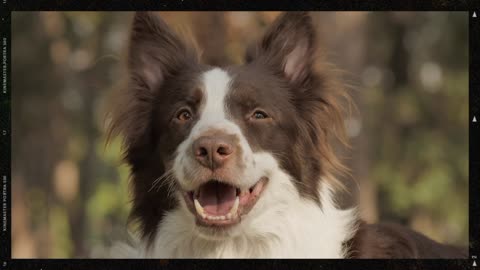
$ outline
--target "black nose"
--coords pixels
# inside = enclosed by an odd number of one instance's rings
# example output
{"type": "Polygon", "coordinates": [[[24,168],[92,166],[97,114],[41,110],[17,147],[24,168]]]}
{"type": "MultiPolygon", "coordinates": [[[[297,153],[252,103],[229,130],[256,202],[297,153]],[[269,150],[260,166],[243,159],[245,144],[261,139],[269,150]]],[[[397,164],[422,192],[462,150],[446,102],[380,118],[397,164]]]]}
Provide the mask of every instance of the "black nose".
{"type": "Polygon", "coordinates": [[[204,136],[197,139],[193,144],[193,152],[196,159],[200,164],[210,169],[214,170],[223,166],[230,158],[235,149],[234,148],[232,140],[227,136],[216,135],[214,136],[204,136]]]}

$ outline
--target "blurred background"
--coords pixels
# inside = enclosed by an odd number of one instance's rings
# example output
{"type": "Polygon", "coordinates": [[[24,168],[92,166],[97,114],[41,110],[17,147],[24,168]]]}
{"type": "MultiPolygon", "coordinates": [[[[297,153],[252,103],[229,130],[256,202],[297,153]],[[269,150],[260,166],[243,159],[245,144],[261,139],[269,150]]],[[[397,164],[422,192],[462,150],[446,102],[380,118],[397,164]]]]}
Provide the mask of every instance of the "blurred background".
{"type": "MultiPolygon", "coordinates": [[[[355,180],[362,183],[361,203],[362,215],[368,222],[389,221],[402,223],[438,241],[467,246],[468,242],[468,12],[327,12],[313,12],[312,16],[317,27],[323,54],[342,71],[342,78],[350,87],[359,112],[346,119],[345,124],[353,147],[351,151],[343,154],[355,180]]],[[[12,129],[12,257],[17,258],[67,258],[106,257],[113,242],[127,239],[126,224],[129,211],[128,168],[122,164],[119,138],[105,147],[105,115],[109,99],[125,76],[122,72],[132,13],[114,12],[14,12],[12,20],[12,129]]],[[[196,38],[206,61],[211,64],[240,63],[248,42],[256,40],[279,12],[206,12],[200,13],[166,12],[160,14],[174,29],[189,32],[196,38]]]]}

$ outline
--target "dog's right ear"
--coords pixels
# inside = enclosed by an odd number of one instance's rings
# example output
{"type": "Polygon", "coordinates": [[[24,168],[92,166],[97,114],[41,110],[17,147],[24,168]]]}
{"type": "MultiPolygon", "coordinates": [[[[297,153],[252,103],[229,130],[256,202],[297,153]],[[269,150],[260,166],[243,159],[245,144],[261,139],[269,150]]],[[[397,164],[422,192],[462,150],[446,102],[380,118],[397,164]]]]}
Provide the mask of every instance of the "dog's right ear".
{"type": "Polygon", "coordinates": [[[133,80],[137,86],[147,88],[152,91],[158,89],[167,78],[183,68],[188,64],[193,62],[197,63],[197,56],[195,50],[186,46],[186,43],[169,28],[167,24],[158,16],[150,12],[137,12],[134,17],[131,33],[128,60],[128,68],[133,80]]]}
{"type": "Polygon", "coordinates": [[[245,58],[247,63],[257,60],[257,59],[275,69],[282,72],[287,79],[293,84],[301,84],[306,82],[312,74],[312,68],[314,59],[316,38],[312,19],[307,12],[286,12],[278,17],[267,30],[260,42],[255,46],[250,46],[247,50],[245,58]]]}

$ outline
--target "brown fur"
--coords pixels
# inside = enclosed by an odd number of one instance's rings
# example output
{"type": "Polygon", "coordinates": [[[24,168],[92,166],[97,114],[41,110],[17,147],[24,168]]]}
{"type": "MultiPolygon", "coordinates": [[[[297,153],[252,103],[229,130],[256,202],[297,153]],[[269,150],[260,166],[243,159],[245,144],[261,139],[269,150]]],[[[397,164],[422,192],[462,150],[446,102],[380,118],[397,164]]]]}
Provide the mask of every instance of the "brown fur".
{"type": "MultiPolygon", "coordinates": [[[[264,85],[259,92],[264,96],[262,102],[271,102],[273,107],[283,111],[283,115],[296,117],[283,122],[290,126],[280,128],[288,133],[285,139],[276,141],[271,148],[276,150],[285,145],[289,146],[280,156],[285,168],[295,176],[299,190],[305,195],[318,200],[317,188],[318,182],[318,176],[322,176],[340,191],[346,188],[335,176],[348,174],[348,169],[342,164],[333,151],[332,145],[335,140],[348,147],[343,119],[346,112],[344,108],[350,106],[351,100],[346,90],[339,81],[336,75],[331,69],[327,69],[328,65],[325,60],[320,58],[317,51],[315,30],[310,17],[307,12],[290,12],[282,15],[272,24],[262,40],[255,46],[251,46],[247,52],[246,61],[250,64],[242,68],[246,78],[252,84],[264,85]],[[285,68],[286,62],[285,58],[299,46],[307,46],[305,55],[298,64],[296,77],[278,76],[285,68]],[[279,95],[283,95],[278,88],[286,88],[288,97],[274,99],[279,95]],[[269,69],[272,76],[260,78],[257,74],[268,74],[269,69]],[[289,104],[281,104],[282,100],[290,100],[289,104]],[[278,78],[288,79],[286,83],[278,78]],[[288,105],[292,105],[289,112],[288,105]],[[267,71],[258,71],[263,68],[267,71]]],[[[248,96],[259,96],[250,92],[248,96]]]]}
{"type": "Polygon", "coordinates": [[[407,258],[466,258],[468,254],[467,250],[452,246],[440,244],[420,234],[400,225],[387,223],[383,224],[368,224],[360,223],[359,228],[354,238],[346,244],[348,248],[350,258],[379,258],[384,259],[407,258]]]}
{"type": "MultiPolygon", "coordinates": [[[[123,138],[124,160],[131,166],[131,184],[133,192],[133,207],[130,217],[130,221],[139,221],[140,227],[144,237],[151,239],[155,236],[155,231],[165,212],[173,208],[177,203],[168,196],[170,186],[166,185],[159,185],[155,193],[151,191],[153,182],[165,173],[166,169],[165,164],[157,160],[167,160],[174,150],[172,140],[178,144],[186,136],[185,132],[171,134],[172,129],[167,125],[157,125],[165,122],[157,118],[173,114],[168,109],[167,102],[161,107],[162,100],[168,101],[170,97],[180,94],[168,86],[172,84],[172,78],[179,76],[190,77],[187,75],[199,73],[204,69],[198,62],[194,49],[187,47],[185,42],[172,32],[160,18],[148,12],[140,12],[135,15],[131,32],[128,60],[128,82],[110,115],[112,119],[109,128],[108,137],[112,138],[121,134],[123,138]],[[164,88],[170,89],[173,91],[159,91],[164,88]]],[[[195,85],[194,81],[186,79],[175,88],[192,89],[190,85],[195,85]]],[[[188,102],[200,102],[195,99],[188,102]]]]}

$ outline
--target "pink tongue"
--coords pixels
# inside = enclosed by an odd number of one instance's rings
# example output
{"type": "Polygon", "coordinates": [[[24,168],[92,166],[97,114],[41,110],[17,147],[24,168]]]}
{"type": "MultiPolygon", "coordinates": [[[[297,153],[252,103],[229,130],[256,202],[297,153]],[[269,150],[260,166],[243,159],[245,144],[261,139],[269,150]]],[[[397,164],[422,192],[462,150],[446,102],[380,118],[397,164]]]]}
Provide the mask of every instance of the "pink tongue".
{"type": "Polygon", "coordinates": [[[213,215],[223,215],[227,214],[232,207],[234,203],[236,196],[236,189],[232,186],[228,185],[215,181],[211,181],[206,184],[200,187],[198,200],[206,212],[213,215]]]}

